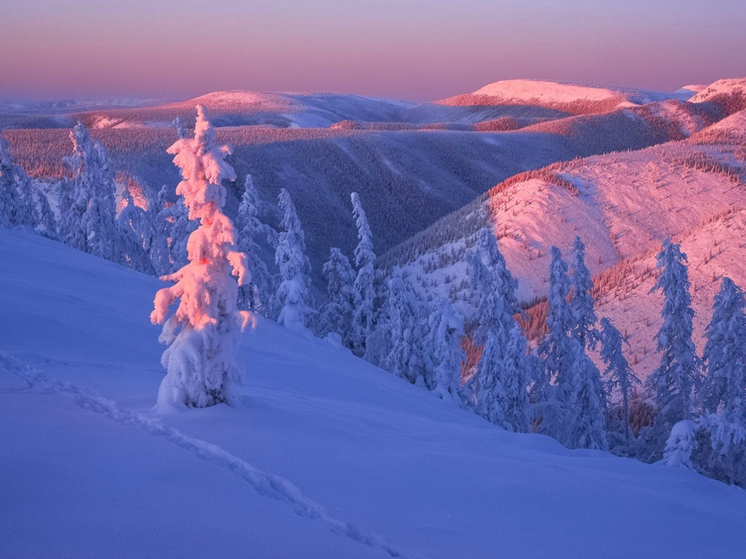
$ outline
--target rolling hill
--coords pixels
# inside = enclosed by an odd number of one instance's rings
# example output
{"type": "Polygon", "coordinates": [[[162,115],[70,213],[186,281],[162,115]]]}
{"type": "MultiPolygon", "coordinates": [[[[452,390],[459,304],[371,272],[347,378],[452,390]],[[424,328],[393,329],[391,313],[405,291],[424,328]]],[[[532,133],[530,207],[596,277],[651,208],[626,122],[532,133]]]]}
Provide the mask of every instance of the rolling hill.
{"type": "Polygon", "coordinates": [[[690,266],[694,280],[695,306],[698,316],[697,342],[701,343],[703,329],[719,279],[725,274],[741,285],[746,285],[746,277],[737,257],[716,257],[721,251],[737,253],[741,247],[742,227],[740,212],[746,208],[746,152],[743,147],[744,113],[737,113],[715,125],[692,134],[690,138],[635,151],[614,153],[553,164],[545,168],[511,177],[471,203],[397,246],[380,259],[384,267],[401,269],[422,288],[435,291],[456,301],[464,314],[472,312],[463,254],[473,244],[475,232],[486,224],[487,214],[493,218],[500,248],[519,283],[519,297],[529,306],[546,294],[550,247],[554,244],[567,253],[576,235],[581,235],[587,246],[587,261],[592,273],[605,285],[598,294],[605,302],[599,310],[626,325],[635,313],[645,317],[624,328],[631,333],[631,348],[643,376],[653,370],[653,336],[657,328],[660,305],[657,296],[645,296],[653,281],[653,255],[667,236],[683,239],[685,252],[692,238],[707,238],[706,249],[696,244],[691,247],[690,266]],[[641,279],[633,295],[626,295],[632,288],[627,278],[627,266],[633,266],[641,279]],[[613,299],[623,296],[623,312],[611,310],[621,305],[613,299]]]}

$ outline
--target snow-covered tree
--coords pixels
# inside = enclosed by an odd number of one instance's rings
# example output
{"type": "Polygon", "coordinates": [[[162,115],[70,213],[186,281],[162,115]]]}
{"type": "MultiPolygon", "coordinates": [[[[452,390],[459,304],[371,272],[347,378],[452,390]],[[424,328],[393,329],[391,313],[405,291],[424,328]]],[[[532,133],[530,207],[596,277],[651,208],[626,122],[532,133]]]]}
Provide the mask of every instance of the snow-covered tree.
{"type": "Polygon", "coordinates": [[[482,354],[472,381],[476,412],[490,421],[510,430],[525,431],[528,426],[528,402],[527,387],[529,383],[529,365],[526,354],[526,341],[513,316],[519,309],[515,292],[517,283],[508,270],[493,235],[486,228],[478,233],[478,243],[476,251],[466,255],[472,288],[478,295],[477,309],[474,318],[476,325],[474,336],[475,342],[483,346],[482,354]]]}
{"type": "Polygon", "coordinates": [[[37,224],[39,220],[30,179],[21,167],[12,163],[8,143],[4,138],[0,137],[0,226],[11,228],[22,228],[33,230],[37,224]]]}
{"type": "Polygon", "coordinates": [[[461,347],[461,339],[463,335],[463,322],[456,314],[450,302],[446,300],[440,300],[431,313],[429,319],[429,330],[428,351],[434,367],[434,389],[438,397],[445,400],[451,400],[462,406],[462,393],[461,370],[462,364],[466,359],[466,354],[461,347]]]}
{"type": "Polygon", "coordinates": [[[506,392],[501,379],[504,365],[504,347],[501,343],[500,336],[497,330],[491,330],[487,332],[482,351],[473,380],[474,386],[475,409],[478,414],[493,423],[508,430],[510,426],[506,419],[505,404],[507,399],[506,392]]]}
{"type": "Polygon", "coordinates": [[[746,305],[743,290],[726,276],[722,281],[721,287],[714,300],[713,316],[706,330],[706,342],[703,355],[703,360],[706,372],[702,388],[702,401],[706,410],[710,413],[720,413],[729,420],[739,422],[746,428],[746,316],[744,312],[746,305]]]}
{"type": "Polygon", "coordinates": [[[506,422],[514,432],[531,432],[531,418],[528,388],[531,382],[532,373],[530,360],[527,354],[527,341],[517,322],[511,330],[507,346],[504,352],[502,368],[502,381],[504,396],[503,410],[506,422]]]}
{"type": "Polygon", "coordinates": [[[150,248],[154,237],[153,224],[147,212],[135,204],[134,200],[128,188],[124,188],[123,197],[125,204],[116,220],[117,230],[117,240],[116,255],[117,261],[126,267],[151,275],[155,273],[150,256],[150,248]]]}
{"type": "Polygon", "coordinates": [[[228,147],[218,145],[205,108],[198,105],[194,138],[180,139],[167,150],[181,170],[182,180],[175,191],[183,198],[190,219],[199,221],[199,227],[190,235],[188,243],[188,265],[163,279],[175,282],[173,286],[161,289],[156,294],[151,322],[164,325],[160,341],[169,346],[164,353],[161,362],[167,373],[159,389],[158,402],[160,407],[178,406],[203,407],[234,400],[234,386],[240,382],[242,368],[237,358],[238,332],[250,319],[249,313],[237,309],[237,288],[248,281],[245,256],[235,246],[235,230],[229,218],[222,213],[226,197],[223,180],[235,180],[235,172],[224,160],[229,151],[228,147]],[[174,314],[167,319],[169,307],[178,300],[178,306],[174,314]],[[231,276],[237,276],[238,283],[231,276]]]}
{"type": "Polygon", "coordinates": [[[177,136],[178,139],[183,139],[188,137],[188,133],[185,125],[182,119],[178,116],[174,119],[173,123],[176,128],[177,136]]]}
{"type": "Polygon", "coordinates": [[[512,317],[522,311],[516,294],[517,288],[517,282],[508,269],[507,264],[498,246],[498,241],[490,229],[485,227],[480,230],[477,234],[477,249],[480,253],[488,269],[492,274],[495,288],[501,295],[504,302],[505,312],[512,317]]]}
{"type": "Polygon", "coordinates": [[[413,384],[433,388],[431,373],[433,369],[425,344],[428,334],[427,329],[428,325],[427,318],[429,314],[416,293],[408,283],[398,276],[393,276],[388,281],[387,297],[385,302],[386,319],[377,326],[387,329],[389,344],[382,363],[382,367],[413,384]]]}
{"type": "Polygon", "coordinates": [[[280,271],[280,284],[275,295],[275,308],[281,309],[277,320],[279,324],[291,329],[301,330],[306,328],[308,319],[312,312],[312,297],[310,291],[311,281],[310,277],[311,267],[306,252],[305,236],[293,202],[288,191],[283,188],[279,196],[279,204],[284,213],[281,224],[282,230],[279,235],[277,248],[275,254],[275,261],[280,271]]]}
{"type": "Polygon", "coordinates": [[[347,256],[343,254],[339,248],[334,247],[330,248],[330,257],[323,267],[323,273],[327,281],[327,295],[328,299],[320,311],[315,333],[322,338],[331,333],[335,333],[339,335],[342,343],[347,346],[350,342],[356,292],[354,287],[355,277],[354,271],[347,256]]]}
{"type": "Polygon", "coordinates": [[[698,448],[698,444],[696,438],[696,433],[699,427],[698,422],[691,420],[683,420],[674,424],[668,437],[665,443],[663,458],[664,464],[673,467],[693,469],[692,459],[692,455],[698,448]]]}
{"type": "Polygon", "coordinates": [[[573,394],[572,371],[574,364],[574,353],[572,347],[572,329],[574,322],[572,311],[567,299],[570,289],[570,280],[567,273],[568,267],[562,258],[560,250],[553,246],[550,251],[551,255],[549,274],[548,312],[547,318],[548,336],[539,344],[538,353],[542,360],[542,367],[534,370],[534,382],[531,388],[531,397],[536,418],[540,420],[536,425],[538,431],[562,440],[567,424],[565,416],[573,394]]]}
{"type": "Polygon", "coordinates": [[[551,250],[551,261],[550,265],[547,326],[549,331],[548,336],[540,345],[539,352],[543,356],[545,367],[544,380],[539,387],[544,389],[553,378],[557,387],[556,399],[565,406],[569,401],[572,391],[570,380],[573,363],[573,353],[571,341],[571,335],[574,322],[572,310],[567,300],[570,289],[570,282],[567,271],[568,267],[562,258],[560,250],[553,246],[551,250]]]}
{"type": "Polygon", "coordinates": [[[599,339],[601,344],[600,355],[606,366],[604,374],[607,380],[607,391],[609,395],[614,391],[618,391],[620,398],[622,433],[627,440],[631,439],[632,434],[629,416],[630,403],[635,385],[641,385],[639,378],[635,375],[623,353],[623,338],[621,334],[608,318],[604,317],[601,321],[601,328],[599,339]]]}
{"type": "Polygon", "coordinates": [[[574,243],[574,251],[572,265],[573,270],[572,277],[572,296],[570,302],[573,317],[572,334],[573,338],[579,341],[583,348],[595,349],[598,335],[596,328],[597,319],[594,307],[595,303],[592,294],[593,284],[590,273],[585,263],[585,246],[580,237],[576,236],[574,243]]]}
{"type": "Polygon", "coordinates": [[[699,363],[692,337],[694,312],[691,307],[690,286],[686,264],[687,260],[686,255],[681,252],[680,246],[665,239],[661,252],[657,256],[657,267],[662,271],[652,291],[662,291],[664,298],[662,313],[663,323],[656,336],[658,351],[662,353],[660,365],[647,380],[647,385],[652,393],[658,410],[650,437],[650,457],[658,457],[674,423],[691,418],[693,412],[692,393],[695,382],[698,377],[699,363]]]}
{"type": "Polygon", "coordinates": [[[241,251],[246,254],[251,277],[250,283],[239,288],[239,306],[257,312],[266,313],[273,289],[274,279],[261,255],[260,237],[264,237],[267,243],[274,244],[276,240],[276,232],[259,218],[261,203],[258,192],[252,181],[251,175],[246,175],[245,186],[236,220],[236,225],[238,229],[238,245],[241,251]]]}
{"type": "Polygon", "coordinates": [[[43,236],[54,240],[58,240],[57,222],[46,195],[38,188],[36,192],[36,197],[38,212],[38,228],[43,236]]]}
{"type": "Polygon", "coordinates": [[[365,351],[366,340],[370,336],[373,326],[375,293],[374,288],[375,274],[374,270],[375,254],[373,250],[372,233],[359,197],[357,193],[353,192],[351,198],[353,209],[353,215],[356,221],[359,241],[354,253],[355,261],[358,271],[355,281],[355,305],[353,321],[352,339],[353,349],[361,356],[365,351]]]}
{"type": "Polygon", "coordinates": [[[572,391],[569,403],[564,413],[565,431],[564,443],[571,448],[583,448],[608,450],[608,443],[606,421],[606,399],[598,370],[579,342],[573,339],[571,345],[573,356],[573,365],[570,372],[571,378],[570,384],[572,391]]]}
{"type": "Polygon", "coordinates": [[[73,176],[62,184],[67,191],[62,194],[60,232],[65,243],[75,248],[101,257],[113,261],[117,260],[116,246],[117,242],[115,196],[116,189],[115,174],[112,163],[100,142],[93,140],[82,123],[77,123],[70,135],[73,146],[73,154],[63,159],[73,176]]]}
{"type": "Polygon", "coordinates": [[[171,217],[170,206],[167,208],[168,188],[165,184],[155,195],[149,197],[148,202],[147,215],[151,225],[150,230],[151,237],[148,243],[148,253],[155,275],[159,277],[170,272],[171,268],[170,250],[169,246],[171,229],[171,217]]]}

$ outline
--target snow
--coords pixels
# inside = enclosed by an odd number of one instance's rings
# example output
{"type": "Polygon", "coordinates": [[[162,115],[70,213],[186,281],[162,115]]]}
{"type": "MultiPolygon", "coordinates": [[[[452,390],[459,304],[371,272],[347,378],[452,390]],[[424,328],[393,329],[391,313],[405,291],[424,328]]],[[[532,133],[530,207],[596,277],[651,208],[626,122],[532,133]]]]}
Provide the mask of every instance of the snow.
{"type": "Polygon", "coordinates": [[[530,102],[536,100],[541,101],[562,102],[566,103],[581,100],[599,101],[620,97],[620,92],[601,87],[592,87],[548,81],[518,79],[500,81],[489,84],[475,91],[474,95],[483,95],[497,97],[515,102],[530,102]]]}
{"type": "Polygon", "coordinates": [[[737,79],[724,79],[718,80],[698,91],[690,100],[692,103],[699,103],[711,100],[713,98],[724,94],[729,95],[741,93],[742,94],[746,93],[746,78],[739,78],[737,79]]]}
{"type": "Polygon", "coordinates": [[[454,105],[485,104],[486,98],[491,98],[487,104],[523,105],[551,108],[573,112],[604,112],[618,107],[635,106],[667,99],[685,100],[692,96],[692,91],[679,91],[671,93],[656,92],[631,88],[607,87],[542,80],[520,79],[498,81],[487,85],[473,92],[438,101],[439,104],[454,105]]]}
{"type": "Polygon", "coordinates": [[[240,357],[248,372],[238,404],[164,415],[152,412],[160,379],[158,331],[146,321],[158,281],[37,236],[0,229],[0,307],[4,312],[0,352],[13,357],[0,359],[0,472],[0,518],[0,554],[4,557],[177,557],[216,556],[354,558],[389,556],[435,558],[470,557],[652,557],[695,556],[740,557],[745,543],[746,493],[688,471],[652,466],[594,451],[569,451],[547,437],[508,433],[325,342],[298,335],[263,319],[242,341],[240,357]]]}

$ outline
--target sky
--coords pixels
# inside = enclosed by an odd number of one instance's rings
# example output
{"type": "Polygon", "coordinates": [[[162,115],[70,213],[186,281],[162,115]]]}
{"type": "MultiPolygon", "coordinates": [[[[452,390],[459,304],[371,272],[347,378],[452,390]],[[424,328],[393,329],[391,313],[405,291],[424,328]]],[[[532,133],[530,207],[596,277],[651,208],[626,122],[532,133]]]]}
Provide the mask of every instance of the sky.
{"type": "Polygon", "coordinates": [[[560,80],[589,84],[626,86],[668,91],[690,84],[709,83],[722,77],[746,77],[746,6],[742,0],[379,0],[0,0],[0,98],[40,99],[134,97],[185,99],[215,90],[242,89],[269,91],[333,91],[419,101],[432,100],[470,91],[497,80],[519,78],[560,80]]]}

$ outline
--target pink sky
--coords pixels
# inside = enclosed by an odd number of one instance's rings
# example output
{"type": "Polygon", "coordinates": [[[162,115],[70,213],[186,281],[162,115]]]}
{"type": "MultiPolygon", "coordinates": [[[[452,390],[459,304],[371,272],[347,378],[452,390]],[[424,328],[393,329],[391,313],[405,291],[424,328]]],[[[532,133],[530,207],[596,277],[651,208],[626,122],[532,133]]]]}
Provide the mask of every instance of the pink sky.
{"type": "Polygon", "coordinates": [[[0,39],[0,97],[134,96],[184,98],[219,89],[250,89],[270,91],[338,91],[416,100],[430,100],[468,91],[503,78],[538,78],[672,90],[689,83],[708,83],[722,77],[746,77],[746,12],[742,0],[629,0],[623,3],[601,0],[550,1],[460,0],[211,0],[105,0],[0,0],[4,24],[0,39]]]}

